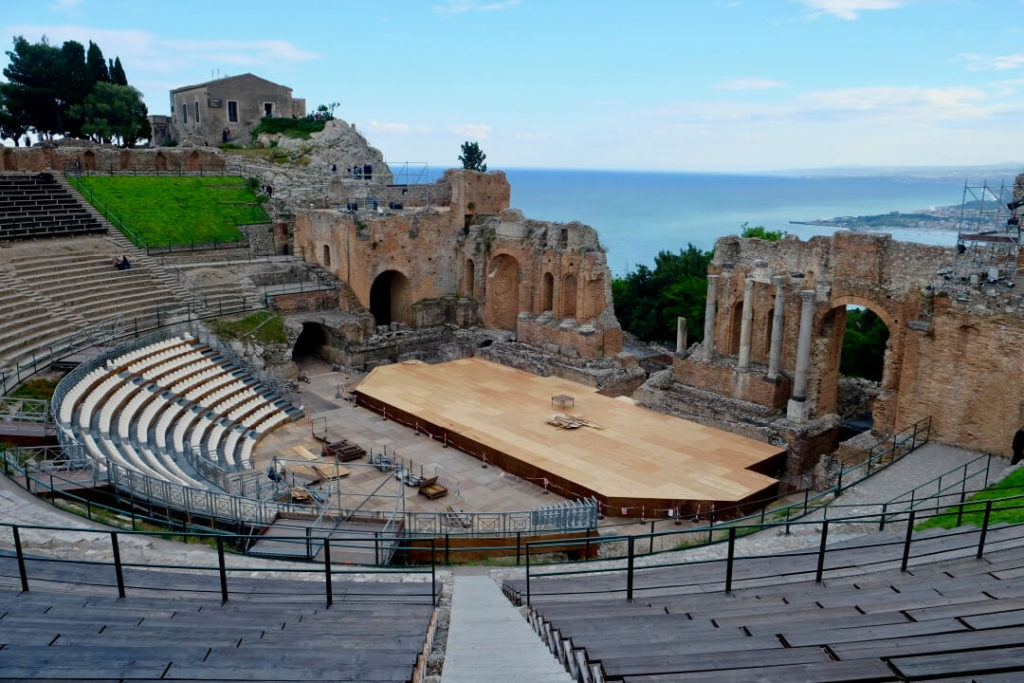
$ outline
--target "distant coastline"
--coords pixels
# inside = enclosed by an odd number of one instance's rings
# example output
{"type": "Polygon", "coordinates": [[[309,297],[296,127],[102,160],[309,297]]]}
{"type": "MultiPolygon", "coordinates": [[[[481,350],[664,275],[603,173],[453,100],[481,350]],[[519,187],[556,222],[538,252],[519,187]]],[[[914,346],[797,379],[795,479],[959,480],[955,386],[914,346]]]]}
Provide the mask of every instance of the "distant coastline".
{"type": "Polygon", "coordinates": [[[791,225],[819,226],[858,231],[882,231],[894,229],[919,229],[956,231],[964,210],[960,205],[936,207],[909,212],[894,211],[882,214],[847,216],[800,221],[794,220],[787,221],[791,225]]]}

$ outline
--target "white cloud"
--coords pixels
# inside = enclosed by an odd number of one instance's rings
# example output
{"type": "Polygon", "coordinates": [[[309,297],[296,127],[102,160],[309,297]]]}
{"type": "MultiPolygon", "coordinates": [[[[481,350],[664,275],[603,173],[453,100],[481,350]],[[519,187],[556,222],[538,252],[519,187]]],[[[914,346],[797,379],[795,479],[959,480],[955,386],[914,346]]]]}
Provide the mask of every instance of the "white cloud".
{"type": "Polygon", "coordinates": [[[804,4],[813,12],[812,17],[825,14],[846,20],[857,20],[861,12],[866,11],[896,9],[906,4],[910,0],[803,0],[804,4]]]}
{"type": "Polygon", "coordinates": [[[369,125],[371,129],[376,131],[403,134],[408,134],[413,133],[420,134],[430,132],[430,127],[419,125],[412,125],[402,122],[380,122],[372,119],[369,125]]]}
{"type": "Polygon", "coordinates": [[[797,104],[807,109],[825,112],[868,112],[890,114],[898,113],[920,115],[929,118],[974,118],[985,115],[985,110],[978,106],[989,97],[984,89],[973,87],[930,88],[915,87],[877,86],[873,87],[827,90],[805,93],[797,98],[797,104]]]}
{"type": "Polygon", "coordinates": [[[501,0],[494,2],[481,2],[478,0],[446,0],[443,4],[434,6],[434,12],[441,14],[457,14],[469,12],[478,12],[501,11],[515,6],[519,4],[520,0],[501,0]]]}
{"type": "Polygon", "coordinates": [[[727,80],[716,84],[715,88],[721,90],[727,90],[742,91],[779,88],[787,85],[784,81],[769,79],[752,77],[750,78],[740,78],[727,80]]]}
{"type": "Polygon", "coordinates": [[[970,71],[1002,71],[1016,69],[1024,65],[1024,53],[1020,53],[1004,55],[991,55],[965,54],[958,55],[967,63],[967,69],[970,71]]]}
{"type": "Polygon", "coordinates": [[[205,76],[210,68],[222,65],[249,68],[307,61],[319,58],[320,54],[302,49],[289,42],[280,40],[259,40],[245,41],[223,40],[165,39],[145,30],[111,30],[71,24],[65,25],[29,25],[9,26],[4,29],[8,35],[23,35],[32,42],[46,34],[52,44],[60,44],[67,40],[75,40],[85,45],[91,40],[102,48],[106,57],[119,56],[129,72],[130,81],[140,80],[136,73],[179,73],[191,70],[202,69],[199,73],[205,76]]]}
{"type": "Polygon", "coordinates": [[[454,126],[449,129],[452,132],[470,139],[481,140],[486,139],[491,129],[491,125],[483,124],[468,123],[454,126]]]}

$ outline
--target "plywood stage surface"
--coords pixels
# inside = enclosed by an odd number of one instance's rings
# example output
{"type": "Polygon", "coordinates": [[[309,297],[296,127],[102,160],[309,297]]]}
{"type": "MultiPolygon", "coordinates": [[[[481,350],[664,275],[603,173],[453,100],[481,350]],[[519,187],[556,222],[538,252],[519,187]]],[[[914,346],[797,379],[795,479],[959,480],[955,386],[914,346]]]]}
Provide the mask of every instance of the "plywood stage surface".
{"type": "Polygon", "coordinates": [[[394,419],[428,430],[433,434],[445,433],[456,446],[520,476],[568,490],[577,495],[594,495],[608,506],[679,506],[687,509],[703,502],[734,503],[766,495],[778,482],[754,469],[771,471],[784,455],[786,449],[635,406],[631,401],[600,396],[594,388],[559,378],[539,376],[475,358],[433,365],[412,361],[375,368],[355,390],[359,402],[394,419]],[[601,427],[558,428],[546,422],[556,414],[582,418],[601,427]],[[571,395],[575,405],[562,407],[551,404],[555,395],[571,395]]]}

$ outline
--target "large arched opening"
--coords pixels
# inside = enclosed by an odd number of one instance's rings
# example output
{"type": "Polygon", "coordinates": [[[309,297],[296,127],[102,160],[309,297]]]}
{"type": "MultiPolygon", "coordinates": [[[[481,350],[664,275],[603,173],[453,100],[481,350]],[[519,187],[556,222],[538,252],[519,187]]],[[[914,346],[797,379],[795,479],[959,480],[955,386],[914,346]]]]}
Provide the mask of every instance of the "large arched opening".
{"type": "Polygon", "coordinates": [[[291,359],[297,363],[314,358],[326,361],[330,361],[325,349],[328,343],[329,336],[323,324],[312,322],[304,322],[302,330],[293,348],[291,359]]]}
{"type": "Polygon", "coordinates": [[[394,322],[409,324],[410,320],[410,284],[408,278],[399,271],[390,270],[377,275],[370,289],[370,310],[374,317],[377,325],[387,325],[394,322]]]}
{"type": "Polygon", "coordinates": [[[485,308],[485,321],[488,326],[505,329],[516,329],[516,323],[519,311],[519,263],[512,255],[500,254],[490,260],[487,276],[485,308]]]}
{"type": "Polygon", "coordinates": [[[893,361],[897,354],[894,349],[896,322],[885,310],[873,302],[860,298],[845,297],[831,301],[831,308],[821,317],[816,336],[821,347],[822,361],[817,403],[819,414],[837,414],[842,421],[840,441],[867,430],[886,432],[893,428],[892,408],[896,405],[899,373],[893,361]]]}

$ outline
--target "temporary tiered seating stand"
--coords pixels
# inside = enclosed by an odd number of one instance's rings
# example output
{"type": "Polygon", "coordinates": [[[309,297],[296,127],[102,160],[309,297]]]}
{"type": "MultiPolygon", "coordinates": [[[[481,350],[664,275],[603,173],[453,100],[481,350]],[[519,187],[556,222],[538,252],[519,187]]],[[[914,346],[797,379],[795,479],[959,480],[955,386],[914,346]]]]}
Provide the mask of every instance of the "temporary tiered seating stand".
{"type": "Polygon", "coordinates": [[[91,456],[103,463],[108,460],[154,477],[190,487],[205,488],[210,485],[187,473],[175,458],[183,456],[186,446],[229,469],[251,465],[252,448],[263,434],[293,417],[294,412],[277,406],[274,397],[257,392],[255,382],[233,366],[223,364],[215,354],[188,337],[164,340],[125,354],[90,372],[68,391],[58,410],[62,423],[73,426],[91,456]]]}

